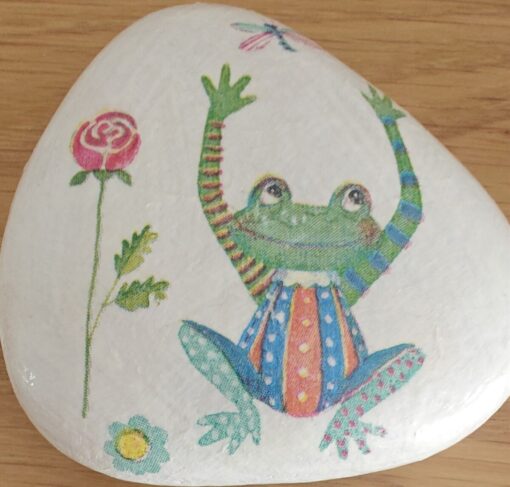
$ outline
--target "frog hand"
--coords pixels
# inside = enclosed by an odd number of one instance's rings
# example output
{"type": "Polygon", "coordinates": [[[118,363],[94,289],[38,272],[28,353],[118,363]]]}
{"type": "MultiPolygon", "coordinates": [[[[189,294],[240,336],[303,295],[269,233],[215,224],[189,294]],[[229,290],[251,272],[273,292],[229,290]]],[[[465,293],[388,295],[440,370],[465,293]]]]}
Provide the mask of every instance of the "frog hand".
{"type": "Polygon", "coordinates": [[[241,410],[238,412],[224,412],[208,415],[198,420],[198,424],[202,426],[211,427],[212,428],[199,439],[199,445],[206,446],[228,438],[228,443],[227,450],[230,455],[234,454],[238,448],[248,435],[251,435],[253,442],[258,445],[260,441],[260,420],[259,413],[252,404],[252,407],[241,410]]]}
{"type": "Polygon", "coordinates": [[[230,85],[230,79],[231,73],[229,64],[225,64],[222,68],[218,88],[216,88],[208,76],[202,76],[202,83],[210,101],[210,113],[214,119],[221,121],[225,120],[229,115],[239,110],[245,106],[255,101],[256,96],[249,96],[241,97],[241,93],[251,81],[251,76],[243,76],[232,85],[230,85]]]}
{"type": "Polygon", "coordinates": [[[383,124],[387,125],[394,122],[400,118],[405,117],[405,113],[395,108],[392,101],[389,97],[380,95],[374,87],[369,86],[370,94],[363,93],[363,97],[367,100],[372,107],[383,124]]]}

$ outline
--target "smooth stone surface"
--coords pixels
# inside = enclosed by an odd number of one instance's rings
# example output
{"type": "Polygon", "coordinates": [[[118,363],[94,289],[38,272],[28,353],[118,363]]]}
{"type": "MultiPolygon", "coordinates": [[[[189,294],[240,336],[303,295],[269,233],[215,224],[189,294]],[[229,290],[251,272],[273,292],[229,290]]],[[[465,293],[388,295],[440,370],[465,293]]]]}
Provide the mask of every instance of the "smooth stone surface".
{"type": "Polygon", "coordinates": [[[356,475],[419,460],[453,444],[483,423],[509,395],[510,239],[507,222],[481,188],[451,156],[408,115],[401,119],[364,81],[326,53],[291,33],[233,23],[263,26],[267,18],[234,8],[199,5],[159,11],[135,24],[109,45],[83,74],[57,112],[33,154],[19,188],[4,239],[0,263],[1,339],[11,379],[21,404],[39,430],[61,451],[85,465],[116,477],[156,484],[232,484],[304,481],[356,475]],[[200,151],[210,102],[199,80],[205,74],[217,88],[223,64],[231,65],[231,85],[245,74],[252,77],[242,94],[258,96],[245,107],[225,83],[219,94],[206,82],[214,106],[206,128],[206,150],[200,151]],[[243,239],[226,213],[221,198],[248,217],[251,233],[243,239]],[[266,275],[273,280],[268,303],[246,291],[264,288],[266,272],[279,266],[286,270],[266,275]],[[93,267],[100,180],[104,180],[96,272],[93,267]],[[254,182],[270,172],[285,180],[293,197],[280,179],[265,180],[249,198],[254,182]],[[214,171],[221,163],[224,195],[218,195],[214,171]],[[239,345],[234,347],[193,323],[201,323],[239,345]],[[88,299],[92,274],[95,287],[87,320],[88,299]],[[344,180],[363,183],[336,192],[344,180]],[[196,188],[201,162],[202,205],[196,188]],[[415,175],[404,167],[407,152],[415,175]],[[376,279],[392,258],[390,272],[376,279]],[[249,364],[261,365],[260,380],[249,364]],[[88,347],[90,374],[84,379],[88,347]],[[93,340],[84,340],[87,321],[93,340]],[[399,217],[386,227],[398,207],[399,217]],[[358,302],[363,287],[372,287],[358,302]],[[254,238],[254,227],[266,238],[254,238]],[[399,204],[401,182],[406,189],[399,204]]]}

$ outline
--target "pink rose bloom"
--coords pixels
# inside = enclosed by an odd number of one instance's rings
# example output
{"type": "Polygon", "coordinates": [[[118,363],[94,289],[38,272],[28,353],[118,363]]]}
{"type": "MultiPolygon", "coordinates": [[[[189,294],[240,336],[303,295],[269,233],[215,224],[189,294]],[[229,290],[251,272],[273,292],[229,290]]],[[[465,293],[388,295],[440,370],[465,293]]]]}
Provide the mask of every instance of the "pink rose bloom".
{"type": "Polygon", "coordinates": [[[82,124],[73,137],[72,146],[73,155],[77,163],[86,171],[105,169],[111,171],[123,169],[131,163],[139,150],[141,140],[135,120],[129,115],[119,112],[108,112],[99,116],[93,121],[82,124]]]}

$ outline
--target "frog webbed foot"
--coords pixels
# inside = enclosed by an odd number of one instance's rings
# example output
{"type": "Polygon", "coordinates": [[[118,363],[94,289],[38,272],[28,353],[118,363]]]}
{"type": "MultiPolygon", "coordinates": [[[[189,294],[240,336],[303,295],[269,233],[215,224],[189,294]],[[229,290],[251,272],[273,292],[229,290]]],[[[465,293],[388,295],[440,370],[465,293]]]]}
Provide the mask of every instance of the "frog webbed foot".
{"type": "Polygon", "coordinates": [[[200,446],[206,446],[228,438],[228,453],[233,454],[249,434],[257,445],[260,440],[260,416],[253,402],[252,396],[260,386],[260,381],[248,360],[238,347],[229,340],[208,328],[193,322],[185,321],[179,332],[179,337],[182,345],[191,362],[199,372],[211,382],[223,396],[236,406],[238,412],[221,412],[204,416],[198,421],[199,425],[212,428],[199,439],[200,446]]]}
{"type": "MultiPolygon", "coordinates": [[[[335,414],[328,426],[319,446],[320,451],[325,450],[331,443],[335,443],[340,459],[347,459],[349,450],[348,445],[349,439],[353,440],[364,455],[370,452],[367,442],[367,435],[370,434],[381,437],[385,436],[386,430],[382,427],[363,422],[359,419],[367,412],[403,386],[417,372],[424,362],[424,354],[416,347],[409,345],[402,349],[397,355],[386,361],[366,379],[361,372],[360,377],[351,376],[352,382],[358,384],[351,389],[346,391],[340,402],[340,408],[335,414]],[[364,382],[359,383],[362,377],[364,382]]],[[[375,363],[385,356],[393,349],[388,349],[374,354],[367,359],[368,363],[372,358],[375,363]]]]}
{"type": "Polygon", "coordinates": [[[386,436],[386,431],[383,427],[363,422],[357,419],[351,419],[345,418],[339,419],[335,419],[328,427],[319,447],[321,451],[327,448],[332,442],[336,445],[339,457],[345,460],[348,456],[348,440],[350,439],[354,441],[362,453],[366,454],[370,453],[367,440],[367,435],[370,434],[381,437],[386,436]]]}
{"type": "Polygon", "coordinates": [[[211,429],[200,438],[199,443],[202,446],[207,446],[222,440],[228,439],[228,445],[227,450],[230,455],[236,451],[247,436],[251,435],[252,439],[255,444],[259,444],[260,440],[260,418],[257,411],[254,407],[237,413],[233,412],[222,412],[208,415],[198,420],[198,424],[202,426],[211,427],[211,429]]]}

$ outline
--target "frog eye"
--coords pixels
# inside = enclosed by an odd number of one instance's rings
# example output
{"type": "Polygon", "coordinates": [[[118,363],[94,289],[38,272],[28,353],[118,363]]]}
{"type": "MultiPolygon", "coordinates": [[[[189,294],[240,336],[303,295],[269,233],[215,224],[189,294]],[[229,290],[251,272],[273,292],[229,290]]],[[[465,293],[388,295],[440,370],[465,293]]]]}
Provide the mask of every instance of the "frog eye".
{"type": "Polygon", "coordinates": [[[366,208],[370,209],[371,203],[370,195],[367,189],[360,185],[356,184],[348,184],[335,192],[333,196],[330,204],[333,203],[340,204],[343,209],[351,213],[358,212],[361,208],[366,208]]]}
{"type": "Polygon", "coordinates": [[[350,212],[356,212],[362,207],[365,202],[365,196],[363,192],[358,188],[354,188],[347,191],[342,201],[342,207],[346,210],[350,212]]]}
{"type": "Polygon", "coordinates": [[[273,181],[268,181],[264,186],[260,195],[260,202],[264,205],[273,205],[276,203],[280,202],[283,197],[284,192],[286,191],[286,187],[279,181],[273,181]]]}

